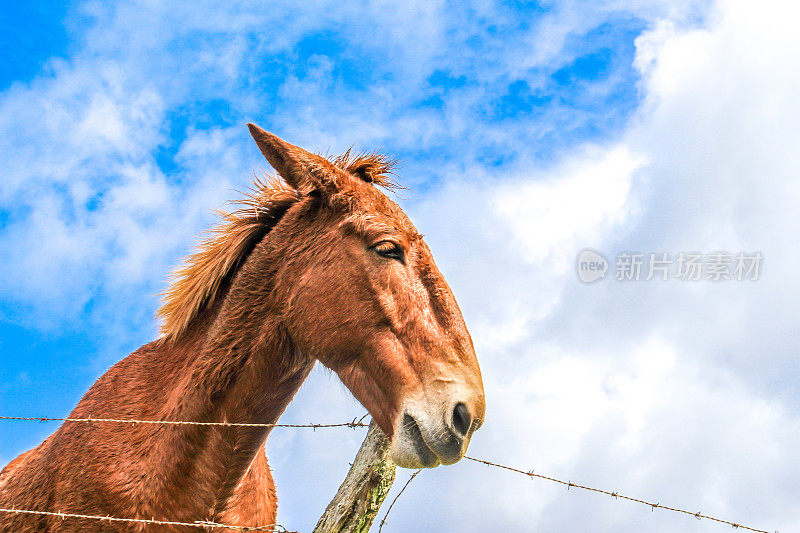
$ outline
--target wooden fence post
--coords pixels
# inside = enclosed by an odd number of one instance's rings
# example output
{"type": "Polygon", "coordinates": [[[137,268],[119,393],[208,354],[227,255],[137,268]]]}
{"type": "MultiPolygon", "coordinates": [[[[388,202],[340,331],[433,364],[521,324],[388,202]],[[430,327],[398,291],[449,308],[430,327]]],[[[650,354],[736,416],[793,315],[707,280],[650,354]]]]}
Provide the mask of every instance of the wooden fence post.
{"type": "Polygon", "coordinates": [[[345,479],[334,498],[330,503],[314,529],[314,533],[367,533],[370,527],[394,481],[396,465],[388,458],[388,442],[383,433],[374,421],[370,424],[368,432],[345,479]]]}

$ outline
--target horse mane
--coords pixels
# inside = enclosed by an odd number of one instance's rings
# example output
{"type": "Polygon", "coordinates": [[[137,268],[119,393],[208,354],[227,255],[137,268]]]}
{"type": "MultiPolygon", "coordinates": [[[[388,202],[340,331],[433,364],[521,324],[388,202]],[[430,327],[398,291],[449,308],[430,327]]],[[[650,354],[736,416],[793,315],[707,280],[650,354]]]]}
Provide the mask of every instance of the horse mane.
{"type": "MultiPolygon", "coordinates": [[[[210,236],[201,242],[194,253],[188,256],[170,276],[171,283],[167,290],[162,293],[163,301],[156,314],[162,321],[160,329],[163,340],[174,340],[186,332],[195,317],[215,302],[225,279],[235,272],[259,241],[278,223],[289,208],[301,199],[301,194],[281,179],[270,177],[263,178],[255,177],[253,185],[243,198],[234,202],[239,208],[231,212],[217,211],[222,221],[209,231],[210,236]]],[[[330,159],[331,163],[364,181],[390,189],[400,187],[390,176],[394,167],[394,161],[379,153],[354,153],[349,149],[345,153],[330,159]]]]}

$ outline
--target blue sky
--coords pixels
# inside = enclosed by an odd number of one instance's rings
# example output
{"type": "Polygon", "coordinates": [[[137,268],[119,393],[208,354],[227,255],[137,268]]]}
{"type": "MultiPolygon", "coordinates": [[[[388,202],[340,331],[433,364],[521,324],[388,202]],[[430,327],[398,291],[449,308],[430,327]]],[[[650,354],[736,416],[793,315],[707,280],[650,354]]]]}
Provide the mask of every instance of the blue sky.
{"type": "MultiPolygon", "coordinates": [[[[143,2],[15,2],[0,11],[0,158],[4,161],[0,195],[0,413],[12,416],[65,416],[104,369],[157,334],[154,312],[167,274],[214,220],[213,213],[266,166],[243,125],[251,121],[310,150],[333,154],[351,147],[381,150],[401,160],[402,204],[425,235],[464,310],[486,378],[489,414],[471,449],[478,455],[637,494],[782,531],[799,524],[800,460],[791,444],[800,435],[796,296],[796,173],[797,74],[786,68],[797,39],[781,3],[769,3],[752,14],[742,2],[448,3],[308,3],[298,10],[289,3],[166,4],[143,2]],[[762,250],[768,262],[763,279],[749,284],[579,284],[571,262],[587,245],[613,256],[619,251],[762,250]]],[[[563,531],[599,530],[632,531],[717,530],[713,524],[651,513],[461,464],[423,473],[405,495],[391,524],[395,531],[443,528],[563,531]],[[483,501],[464,514],[460,501],[483,501]]],[[[309,529],[337,486],[361,437],[359,433],[276,434],[267,443],[281,498],[280,520],[291,528],[309,529]]],[[[318,369],[283,418],[294,422],[350,420],[364,411],[333,378],[318,369]]],[[[4,464],[54,431],[55,425],[7,422],[0,434],[0,463],[4,464]]]]}
{"type": "MultiPolygon", "coordinates": [[[[419,195],[442,179],[439,165],[479,163],[502,175],[504,165],[512,165],[521,152],[508,149],[508,142],[526,146],[523,157],[549,161],[580,143],[617,134],[637,104],[636,74],[632,66],[635,39],[647,22],[626,13],[612,14],[595,25],[563,36],[563,56],[512,73],[502,68],[503,50],[526,36],[553,6],[499,6],[489,14],[459,7],[450,24],[468,21],[470,28],[445,27],[440,38],[445,41],[421,59],[403,39],[375,44],[372,37],[363,40],[362,29],[316,21],[297,29],[292,43],[274,43],[270,28],[282,25],[260,8],[243,9],[267,18],[265,29],[256,20],[231,30],[188,23],[174,35],[138,36],[133,28],[131,39],[90,44],[105,38],[102,23],[131,15],[110,6],[70,4],[57,11],[36,2],[15,4],[4,12],[4,38],[10,53],[0,81],[6,93],[24,93],[45,85],[51,91],[61,75],[108,62],[128,66],[130,48],[146,57],[131,75],[100,81],[101,88],[119,82],[121,92],[159,91],[159,118],[147,124],[153,136],[140,153],[104,146],[106,153],[85,157],[149,165],[179,197],[183,187],[195,180],[181,153],[190,137],[225,130],[250,160],[227,178],[235,189],[246,185],[248,171],[265,166],[250,145],[243,124],[251,120],[278,131],[295,113],[320,113],[319,121],[362,121],[359,108],[376,106],[383,120],[367,137],[354,125],[331,147],[332,138],[317,144],[310,135],[306,145],[315,150],[336,151],[353,144],[368,149],[379,148],[402,159],[404,179],[419,195]],[[476,143],[464,154],[463,126],[449,127],[463,114],[488,128],[511,127],[526,138],[476,143]],[[399,120],[429,120],[435,131],[422,143],[391,131],[399,120]],[[203,65],[193,59],[236,42],[236,70],[216,58],[203,65]],[[313,87],[315,101],[304,102],[290,87],[313,87]],[[326,100],[338,109],[322,115],[326,100]]],[[[37,306],[34,298],[20,298],[12,287],[25,281],[12,278],[1,302],[4,364],[18,380],[4,381],[9,407],[50,409],[55,398],[35,393],[56,380],[59,410],[66,413],[105,365],[87,364],[101,354],[105,364],[118,356],[113,350],[134,348],[154,335],[152,315],[165,270],[138,276],[135,304],[147,304],[126,316],[109,317],[116,295],[97,277],[80,286],[62,289],[71,295],[60,307],[61,314],[37,306]],[[118,336],[124,326],[117,326],[112,351],[102,330],[106,320],[136,324],[137,335],[118,336]]],[[[87,225],[119,178],[98,167],[84,172],[92,190],[79,200],[70,195],[67,174],[63,183],[46,183],[68,232],[83,214],[87,225]]],[[[3,231],[12,233],[29,218],[32,201],[22,193],[3,204],[3,231]]],[[[188,240],[162,252],[166,263],[176,262],[191,243],[191,231],[188,240]]],[[[215,204],[202,206],[193,230],[202,228],[215,204]]],[[[70,95],[78,106],[86,106],[89,93],[70,95]]],[[[104,242],[106,254],[114,254],[115,242],[104,242]]],[[[28,111],[34,120],[46,119],[36,111],[28,111]]],[[[48,176],[30,176],[41,184],[48,176]]],[[[59,272],[49,269],[48,275],[59,279],[59,272]]],[[[181,21],[181,12],[169,14],[181,21]]],[[[32,137],[41,131],[33,125],[32,137]]]]}

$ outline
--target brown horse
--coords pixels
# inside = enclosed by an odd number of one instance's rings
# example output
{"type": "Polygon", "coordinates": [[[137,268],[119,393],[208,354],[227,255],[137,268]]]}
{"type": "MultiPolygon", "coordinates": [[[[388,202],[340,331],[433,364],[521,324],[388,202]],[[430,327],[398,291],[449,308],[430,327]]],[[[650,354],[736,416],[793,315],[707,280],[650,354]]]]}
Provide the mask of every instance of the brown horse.
{"type": "MultiPolygon", "coordinates": [[[[391,186],[389,162],[380,155],[343,156],[330,160],[291,145],[254,125],[248,125],[257,145],[284,181],[256,182],[242,209],[226,216],[223,222],[177,274],[159,313],[163,320],[162,335],[113,366],[87,392],[70,417],[275,424],[317,360],[336,373],[391,440],[391,456],[398,465],[417,468],[455,463],[463,456],[473,432],[483,423],[485,407],[481,376],[470,337],[452,293],[434,263],[431,252],[405,214],[374,185],[391,186]]],[[[263,449],[269,430],[263,427],[86,423],[66,423],[36,448],[15,459],[0,474],[0,507],[194,523],[203,520],[239,526],[274,524],[277,502],[272,478],[263,449]]],[[[0,531],[141,531],[148,526],[0,512],[0,531]]],[[[174,530],[197,530],[178,525],[174,530]]]]}

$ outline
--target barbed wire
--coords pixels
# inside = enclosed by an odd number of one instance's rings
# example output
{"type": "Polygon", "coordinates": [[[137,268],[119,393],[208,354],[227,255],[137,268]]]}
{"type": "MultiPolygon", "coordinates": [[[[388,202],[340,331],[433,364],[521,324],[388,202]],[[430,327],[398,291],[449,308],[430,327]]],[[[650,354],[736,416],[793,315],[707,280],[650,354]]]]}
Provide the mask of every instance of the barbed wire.
{"type": "Polygon", "coordinates": [[[565,481],[549,476],[536,473],[532,470],[527,471],[481,459],[468,456],[464,456],[465,459],[484,464],[489,466],[508,470],[528,476],[532,478],[538,478],[550,481],[567,486],[568,489],[574,487],[593,492],[605,494],[617,499],[622,499],[650,506],[652,511],[656,509],[662,509],[692,516],[698,519],[705,519],[729,525],[736,529],[742,529],[760,533],[770,533],[768,531],[729,521],[704,514],[701,512],[693,512],[678,508],[663,505],[647,501],[624,495],[619,493],[591,487],[569,481],[565,481]]]}
{"type": "Polygon", "coordinates": [[[273,524],[261,526],[237,526],[224,524],[208,521],[184,522],[149,519],[121,518],[108,516],[92,515],[46,511],[40,511],[17,509],[0,508],[0,512],[15,514],[21,514],[51,516],[63,519],[71,518],[76,519],[88,519],[109,522],[134,523],[173,526],[183,526],[199,528],[228,529],[243,532],[272,532],[287,533],[286,528],[279,524],[273,524]]]}
{"type": "MultiPolygon", "coordinates": [[[[369,414],[365,414],[362,418],[343,423],[323,424],[314,423],[302,424],[255,423],[211,422],[95,418],[18,417],[0,416],[0,420],[38,421],[42,422],[53,421],[90,423],[111,423],[216,426],[247,427],[260,427],[309,428],[313,429],[343,427],[354,428],[369,427],[363,421],[369,414]]],[[[771,533],[765,530],[756,528],[704,514],[648,501],[613,492],[563,480],[554,477],[536,473],[532,470],[525,470],[469,456],[463,456],[466,459],[492,467],[503,469],[525,475],[531,478],[538,478],[564,485],[569,489],[573,487],[610,496],[616,499],[622,499],[649,506],[651,510],[662,509],[724,524],[729,525],[736,529],[741,529],[759,533],[771,533]]],[[[228,526],[211,522],[203,522],[187,523],[82,515],[57,512],[0,508],[0,512],[48,515],[54,516],[105,520],[110,521],[147,523],[167,525],[179,525],[199,527],[226,528],[242,531],[287,531],[278,524],[256,527],[228,526]]],[[[385,523],[389,513],[397,500],[420,471],[416,470],[410,477],[390,505],[379,526],[379,533],[385,523]]]]}
{"type": "Polygon", "coordinates": [[[418,469],[411,475],[399,492],[392,501],[384,516],[379,525],[378,533],[381,533],[383,527],[386,522],[387,518],[393,507],[396,502],[416,476],[420,473],[422,469],[418,469]]]}
{"type": "MultiPolygon", "coordinates": [[[[108,423],[209,426],[252,427],[312,428],[311,429],[345,427],[356,429],[369,426],[362,421],[369,415],[365,415],[358,419],[354,418],[351,422],[326,424],[320,423],[297,424],[261,423],[209,422],[154,420],[99,418],[20,417],[0,416],[1,421],[33,421],[44,422],[55,421],[77,423],[108,423]]],[[[91,519],[109,522],[136,523],[160,525],[186,526],[190,527],[224,529],[246,532],[266,531],[287,533],[286,528],[279,524],[273,524],[261,526],[235,526],[208,521],[184,522],[149,519],[121,518],[117,517],[48,511],[0,508],[0,512],[12,514],[22,514],[48,516],[53,516],[65,519],[69,518],[78,519],[91,519]]]]}
{"type": "Polygon", "coordinates": [[[215,422],[178,421],[160,420],[119,419],[107,418],[66,418],[44,417],[20,417],[0,416],[0,420],[37,421],[43,422],[52,421],[72,422],[95,423],[116,423],[139,424],[174,425],[213,426],[240,427],[268,427],[273,428],[277,427],[288,428],[310,428],[314,429],[323,428],[346,427],[352,428],[369,427],[363,421],[367,414],[359,420],[354,419],[350,422],[329,424],[312,423],[306,424],[255,423],[215,422]]]}

